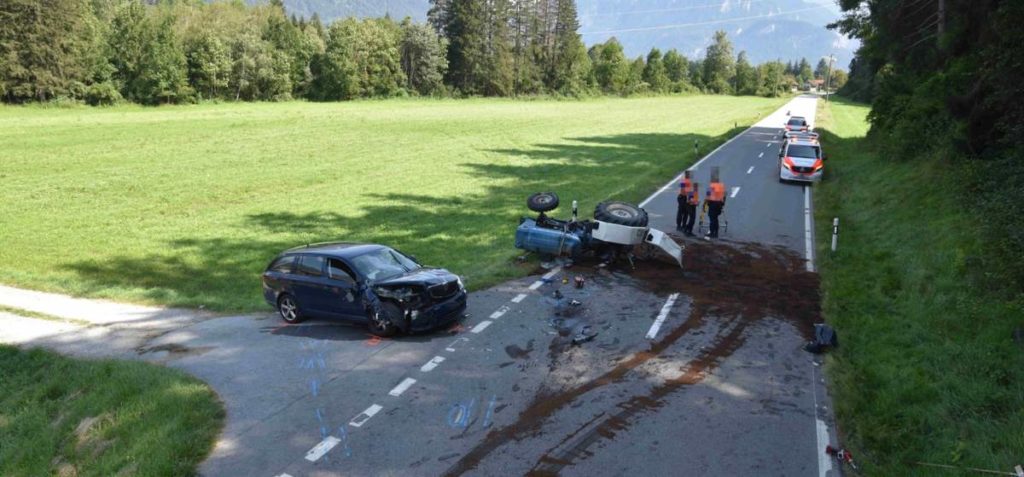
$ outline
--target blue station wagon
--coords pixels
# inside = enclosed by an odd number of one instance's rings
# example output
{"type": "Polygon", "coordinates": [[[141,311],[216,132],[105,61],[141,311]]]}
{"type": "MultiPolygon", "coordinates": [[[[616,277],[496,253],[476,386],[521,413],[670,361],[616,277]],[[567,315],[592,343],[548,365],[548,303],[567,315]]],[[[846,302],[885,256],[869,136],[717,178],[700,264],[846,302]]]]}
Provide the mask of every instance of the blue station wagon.
{"type": "Polygon", "coordinates": [[[277,256],[262,275],[264,297],[287,323],[297,323],[308,317],[338,318],[366,324],[372,333],[379,336],[389,336],[399,332],[413,332],[430,330],[458,320],[466,312],[467,294],[461,278],[444,269],[424,267],[413,258],[389,247],[374,244],[328,243],[290,249],[277,256]]]}

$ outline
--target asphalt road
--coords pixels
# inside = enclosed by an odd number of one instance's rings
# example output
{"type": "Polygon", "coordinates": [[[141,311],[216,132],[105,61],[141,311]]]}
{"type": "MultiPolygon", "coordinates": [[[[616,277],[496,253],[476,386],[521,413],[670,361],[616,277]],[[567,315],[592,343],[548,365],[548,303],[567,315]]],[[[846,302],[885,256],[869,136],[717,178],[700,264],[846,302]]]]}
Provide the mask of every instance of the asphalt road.
{"type": "MultiPolygon", "coordinates": [[[[238,440],[260,444],[221,448],[203,469],[209,475],[784,475],[825,475],[832,466],[820,457],[829,437],[828,397],[811,356],[799,349],[807,335],[801,324],[772,309],[717,309],[727,298],[698,298],[703,292],[681,282],[675,302],[673,292],[620,273],[575,269],[551,271],[552,283],[520,281],[473,295],[463,333],[391,340],[374,347],[321,324],[275,329],[301,339],[289,343],[289,405],[243,432],[238,440]],[[591,341],[574,347],[571,339],[584,324],[601,333],[591,341]],[[561,285],[561,279],[580,274],[589,278],[583,291],[561,285]],[[556,316],[569,298],[583,303],[571,318],[556,316]],[[295,356],[324,356],[325,366],[307,364],[295,356]],[[653,339],[646,337],[664,309],[665,322],[653,339]],[[550,297],[555,288],[566,296],[561,303],[550,297]]],[[[815,98],[798,98],[702,160],[695,171],[704,185],[711,166],[719,166],[730,195],[724,219],[730,221],[725,240],[779,246],[753,252],[756,256],[777,253],[795,256],[793,269],[807,266],[805,187],[777,182],[779,136],[787,110],[814,120],[815,98]]],[[[674,229],[675,185],[656,194],[645,204],[657,228],[674,229]]],[[[752,272],[756,283],[787,280],[752,272]]],[[[749,299],[770,300],[771,291],[749,299]]],[[[719,262],[728,271],[733,257],[719,262]]]]}
{"type": "MultiPolygon", "coordinates": [[[[80,328],[71,324],[0,315],[0,340],[47,347],[74,354],[132,356],[184,369],[209,383],[225,401],[229,420],[216,447],[199,471],[207,476],[636,475],[835,475],[822,451],[832,432],[829,399],[813,357],[800,349],[818,318],[817,278],[808,259],[810,189],[777,182],[778,137],[788,109],[813,121],[815,99],[800,97],[706,157],[696,167],[698,183],[706,184],[710,166],[719,165],[730,195],[724,217],[730,224],[720,243],[689,242],[684,267],[644,261],[633,271],[576,265],[471,294],[468,315],[459,329],[379,341],[358,327],[321,320],[286,327],[276,316],[185,317],[152,333],[144,323],[168,323],[157,312],[126,310],[138,320],[80,328]],[[587,278],[582,290],[562,282],[578,275],[587,278]],[[576,346],[572,338],[582,333],[594,336],[576,346]]],[[[676,188],[674,181],[645,202],[655,227],[673,230],[676,188]]],[[[30,292],[13,292],[27,309],[54,301],[30,292]]]]}

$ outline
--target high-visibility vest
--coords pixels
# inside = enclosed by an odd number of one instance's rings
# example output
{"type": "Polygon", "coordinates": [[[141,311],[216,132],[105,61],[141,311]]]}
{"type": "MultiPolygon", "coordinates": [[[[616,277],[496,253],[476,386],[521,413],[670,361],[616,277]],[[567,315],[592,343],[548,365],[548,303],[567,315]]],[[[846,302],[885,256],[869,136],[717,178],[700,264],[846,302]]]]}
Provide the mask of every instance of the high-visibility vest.
{"type": "Polygon", "coordinates": [[[680,188],[679,195],[684,196],[689,196],[693,189],[692,181],[688,178],[684,178],[680,184],[680,188]]]}
{"type": "Polygon", "coordinates": [[[688,195],[687,203],[691,205],[695,205],[699,204],[699,192],[696,188],[692,188],[691,192],[688,195]]]}
{"type": "Polygon", "coordinates": [[[707,200],[715,202],[724,202],[725,198],[725,186],[720,182],[712,182],[709,187],[707,194],[707,200]]]}

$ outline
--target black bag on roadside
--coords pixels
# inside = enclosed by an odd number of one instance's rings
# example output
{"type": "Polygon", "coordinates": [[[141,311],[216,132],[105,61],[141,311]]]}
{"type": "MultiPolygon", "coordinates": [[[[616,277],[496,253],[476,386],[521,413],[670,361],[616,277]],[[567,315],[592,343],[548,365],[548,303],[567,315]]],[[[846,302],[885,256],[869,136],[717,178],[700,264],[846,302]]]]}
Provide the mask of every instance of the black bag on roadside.
{"type": "Polygon", "coordinates": [[[814,340],[809,342],[804,346],[804,350],[816,354],[824,353],[829,348],[834,348],[839,346],[838,337],[834,329],[825,324],[815,324],[814,340]]]}

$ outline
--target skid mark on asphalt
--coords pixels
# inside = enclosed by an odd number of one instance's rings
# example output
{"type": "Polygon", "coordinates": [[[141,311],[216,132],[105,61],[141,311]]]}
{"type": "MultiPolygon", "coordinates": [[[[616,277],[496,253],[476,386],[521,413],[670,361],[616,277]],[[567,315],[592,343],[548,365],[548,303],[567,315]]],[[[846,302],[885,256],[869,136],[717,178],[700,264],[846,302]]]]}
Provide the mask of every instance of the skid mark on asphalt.
{"type": "Polygon", "coordinates": [[[749,325],[773,315],[792,322],[809,339],[819,313],[817,275],[804,272],[801,258],[786,251],[755,244],[717,245],[691,243],[683,268],[695,276],[680,276],[677,265],[648,263],[632,272],[632,278],[646,284],[653,293],[684,293],[692,300],[690,316],[661,339],[650,344],[648,350],[634,353],[618,361],[609,371],[585,383],[557,392],[538,394],[518,416],[516,421],[488,433],[486,437],[447,470],[444,475],[462,475],[477,469],[485,459],[500,447],[542,434],[544,426],[556,414],[572,405],[588,393],[613,383],[621,382],[637,368],[658,357],[681,338],[704,324],[710,315],[722,322],[727,330],[681,369],[681,375],[634,396],[623,396],[624,401],[607,403],[608,415],[583,436],[567,436],[562,442],[573,441],[565,453],[556,448],[540,458],[534,467],[538,475],[554,475],[558,469],[591,455],[586,449],[594,443],[626,430],[639,416],[658,411],[663,397],[700,381],[744,343],[743,333],[749,325]]]}

